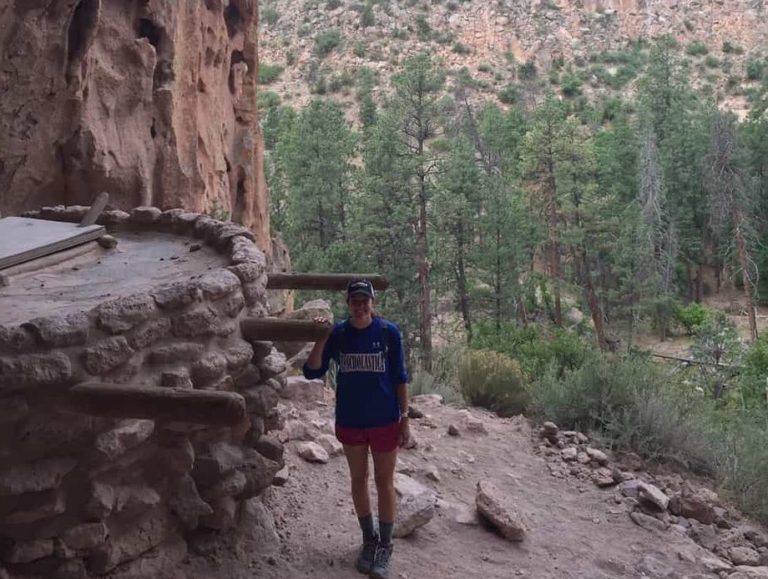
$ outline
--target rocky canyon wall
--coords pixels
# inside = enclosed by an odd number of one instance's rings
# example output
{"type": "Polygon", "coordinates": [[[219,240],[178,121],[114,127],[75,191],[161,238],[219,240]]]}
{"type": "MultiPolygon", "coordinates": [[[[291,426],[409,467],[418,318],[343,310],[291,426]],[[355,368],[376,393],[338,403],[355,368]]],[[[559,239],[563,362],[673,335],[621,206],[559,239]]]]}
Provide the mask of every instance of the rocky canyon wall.
{"type": "Polygon", "coordinates": [[[269,250],[269,228],[266,189],[261,162],[261,141],[256,108],[257,34],[258,0],[0,0],[0,212],[7,215],[50,204],[89,204],[99,192],[108,191],[114,208],[126,209],[139,205],[182,207],[191,211],[225,214],[255,231],[261,249],[269,250]]]}

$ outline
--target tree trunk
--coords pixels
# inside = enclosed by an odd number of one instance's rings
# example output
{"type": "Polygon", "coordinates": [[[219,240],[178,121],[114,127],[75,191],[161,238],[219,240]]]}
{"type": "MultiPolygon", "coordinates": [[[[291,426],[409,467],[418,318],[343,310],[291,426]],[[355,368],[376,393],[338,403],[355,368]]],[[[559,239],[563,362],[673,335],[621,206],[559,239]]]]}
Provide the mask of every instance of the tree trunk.
{"type": "Polygon", "coordinates": [[[697,270],[695,292],[696,290],[696,303],[702,303],[704,296],[703,287],[704,265],[702,256],[699,264],[697,270]]]}
{"type": "Polygon", "coordinates": [[[562,326],[561,298],[560,277],[560,265],[559,246],[557,233],[558,221],[556,191],[556,185],[554,173],[554,169],[551,165],[548,169],[547,188],[547,217],[548,239],[549,266],[550,274],[553,285],[553,289],[555,305],[555,319],[554,321],[557,326],[562,326]]]}
{"type": "Polygon", "coordinates": [[[750,339],[752,343],[756,342],[758,338],[755,307],[752,294],[752,286],[749,276],[747,252],[743,234],[743,216],[740,210],[735,208],[732,217],[735,229],[738,257],[742,271],[743,287],[746,308],[748,312],[750,331],[750,339]]]}
{"type": "Polygon", "coordinates": [[[523,328],[527,328],[528,322],[527,318],[527,314],[524,303],[523,299],[517,299],[517,307],[519,319],[521,324],[523,328]]]}
{"type": "Polygon", "coordinates": [[[596,295],[589,268],[587,250],[584,246],[574,251],[574,261],[577,271],[577,276],[581,283],[594,325],[598,345],[601,351],[608,351],[608,343],[606,339],[604,322],[602,309],[596,295]]]}
{"type": "Polygon", "coordinates": [[[501,327],[501,272],[502,270],[500,248],[501,242],[501,232],[499,227],[497,224],[495,233],[496,243],[496,253],[495,276],[495,326],[498,333],[501,327]]]}
{"type": "Polygon", "coordinates": [[[423,370],[430,372],[432,359],[431,326],[430,287],[428,256],[427,221],[427,205],[425,176],[421,176],[419,196],[419,217],[417,225],[416,246],[416,256],[418,264],[418,278],[420,294],[420,342],[422,353],[423,370]]]}
{"type": "Polygon", "coordinates": [[[459,228],[456,269],[455,269],[459,307],[464,322],[464,326],[467,332],[467,344],[471,343],[473,335],[472,332],[472,325],[467,288],[464,255],[464,245],[463,224],[459,223],[457,228],[459,228]]]}

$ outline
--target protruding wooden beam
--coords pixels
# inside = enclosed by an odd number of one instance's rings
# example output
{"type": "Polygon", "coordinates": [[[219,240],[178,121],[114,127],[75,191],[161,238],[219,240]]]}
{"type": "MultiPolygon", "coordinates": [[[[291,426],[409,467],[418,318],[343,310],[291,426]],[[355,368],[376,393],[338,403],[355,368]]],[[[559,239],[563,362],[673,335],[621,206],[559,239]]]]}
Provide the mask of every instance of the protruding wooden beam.
{"type": "Polygon", "coordinates": [[[294,320],[274,318],[246,318],[241,321],[241,332],[244,338],[251,341],[283,341],[310,342],[318,340],[329,332],[329,326],[310,320],[294,320]]]}
{"type": "Polygon", "coordinates": [[[79,224],[78,227],[87,227],[95,224],[98,218],[106,207],[109,200],[109,194],[106,192],[102,192],[97,197],[92,204],[79,224]]]}
{"type": "Polygon", "coordinates": [[[376,290],[384,290],[389,286],[389,282],[385,276],[377,274],[349,274],[319,273],[270,273],[268,276],[267,289],[333,290],[344,291],[352,280],[361,279],[368,279],[376,290]]]}
{"type": "Polygon", "coordinates": [[[97,383],[82,383],[74,386],[68,390],[68,401],[70,410],[85,414],[103,417],[122,418],[136,418],[219,426],[238,426],[246,419],[245,399],[235,392],[193,390],[173,388],[121,385],[97,383]]]}

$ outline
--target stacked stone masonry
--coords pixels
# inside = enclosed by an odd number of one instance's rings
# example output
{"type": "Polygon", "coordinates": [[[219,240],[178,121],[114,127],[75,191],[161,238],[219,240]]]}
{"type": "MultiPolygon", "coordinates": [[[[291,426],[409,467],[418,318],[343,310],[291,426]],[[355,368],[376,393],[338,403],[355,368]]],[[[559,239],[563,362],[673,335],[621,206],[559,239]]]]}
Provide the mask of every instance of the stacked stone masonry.
{"type": "MultiPolygon", "coordinates": [[[[285,358],[267,342],[249,343],[240,337],[239,321],[244,317],[266,315],[266,261],[249,229],[179,209],[163,211],[153,207],[139,207],[130,212],[107,210],[98,219],[111,230],[155,230],[191,236],[229,256],[232,265],[144,293],[105,301],[90,311],[65,316],[33,319],[16,327],[0,327],[0,577],[11,575],[72,579],[100,576],[124,578],[158,576],[153,564],[169,565],[186,555],[186,541],[196,534],[233,528],[246,501],[265,490],[283,464],[282,446],[265,432],[280,425],[275,409],[279,391],[285,383],[285,358]],[[247,419],[233,428],[174,420],[108,417],[78,412],[69,399],[74,385],[105,383],[141,388],[233,392],[247,410],[247,419]]],[[[30,212],[27,216],[78,222],[88,208],[58,206],[30,212]]]]}

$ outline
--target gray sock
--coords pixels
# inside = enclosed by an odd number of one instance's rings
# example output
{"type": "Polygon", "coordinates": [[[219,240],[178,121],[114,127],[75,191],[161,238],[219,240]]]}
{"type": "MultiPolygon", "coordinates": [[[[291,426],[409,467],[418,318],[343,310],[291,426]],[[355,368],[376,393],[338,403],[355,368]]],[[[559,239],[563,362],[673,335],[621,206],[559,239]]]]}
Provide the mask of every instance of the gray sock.
{"type": "Polygon", "coordinates": [[[375,539],[376,534],[374,526],[374,522],[372,514],[369,514],[363,517],[358,517],[359,522],[363,535],[363,541],[371,541],[375,539]]]}
{"type": "Polygon", "coordinates": [[[379,524],[380,542],[381,546],[385,547],[389,547],[392,543],[392,539],[394,523],[392,522],[386,522],[380,521],[379,524]]]}

